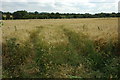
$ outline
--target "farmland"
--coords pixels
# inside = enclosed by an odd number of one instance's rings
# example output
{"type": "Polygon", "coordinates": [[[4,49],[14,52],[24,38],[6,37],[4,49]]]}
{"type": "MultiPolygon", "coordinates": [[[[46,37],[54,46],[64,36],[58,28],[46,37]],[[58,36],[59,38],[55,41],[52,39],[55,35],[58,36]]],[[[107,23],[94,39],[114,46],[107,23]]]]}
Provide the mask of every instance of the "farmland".
{"type": "Polygon", "coordinates": [[[39,19],[17,20],[3,20],[2,33],[2,38],[3,54],[2,59],[3,57],[3,77],[7,78],[12,77],[20,77],[29,78],[27,77],[36,78],[95,78],[93,77],[102,78],[118,78],[118,72],[119,74],[118,67],[120,66],[118,63],[119,57],[117,52],[118,52],[117,48],[118,44],[118,19],[116,18],[88,18],[84,19],[39,19]]]}

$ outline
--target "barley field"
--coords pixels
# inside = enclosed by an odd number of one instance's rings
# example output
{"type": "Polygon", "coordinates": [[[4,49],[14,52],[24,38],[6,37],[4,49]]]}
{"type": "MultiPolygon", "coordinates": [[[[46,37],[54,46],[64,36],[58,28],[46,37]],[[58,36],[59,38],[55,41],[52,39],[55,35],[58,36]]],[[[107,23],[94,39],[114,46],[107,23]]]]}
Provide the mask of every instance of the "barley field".
{"type": "Polygon", "coordinates": [[[118,60],[119,62],[119,57],[117,53],[118,52],[117,48],[118,44],[118,19],[116,18],[88,18],[84,19],[39,19],[17,20],[3,20],[2,22],[3,26],[0,28],[2,31],[2,46],[3,46],[2,50],[3,50],[2,54],[3,64],[3,77],[6,78],[13,77],[34,78],[118,78],[120,73],[118,69],[120,65],[119,66],[118,60]]]}

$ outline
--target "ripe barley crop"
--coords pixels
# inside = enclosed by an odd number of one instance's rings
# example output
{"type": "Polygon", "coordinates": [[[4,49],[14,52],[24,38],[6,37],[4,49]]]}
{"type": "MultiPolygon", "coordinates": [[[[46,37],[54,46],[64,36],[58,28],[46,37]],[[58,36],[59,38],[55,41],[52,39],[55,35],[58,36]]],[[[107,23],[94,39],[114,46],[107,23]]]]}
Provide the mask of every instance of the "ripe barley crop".
{"type": "Polygon", "coordinates": [[[118,33],[117,31],[118,27],[117,18],[105,18],[103,19],[96,18],[92,19],[55,19],[57,20],[52,19],[44,20],[40,19],[34,20],[3,20],[4,27],[2,28],[3,36],[2,40],[3,48],[3,77],[6,78],[12,77],[37,78],[96,78],[94,77],[101,78],[117,78],[119,77],[118,73],[120,72],[116,69],[118,69],[120,65],[118,63],[119,59],[119,55],[115,53],[119,53],[118,46],[118,33]]]}

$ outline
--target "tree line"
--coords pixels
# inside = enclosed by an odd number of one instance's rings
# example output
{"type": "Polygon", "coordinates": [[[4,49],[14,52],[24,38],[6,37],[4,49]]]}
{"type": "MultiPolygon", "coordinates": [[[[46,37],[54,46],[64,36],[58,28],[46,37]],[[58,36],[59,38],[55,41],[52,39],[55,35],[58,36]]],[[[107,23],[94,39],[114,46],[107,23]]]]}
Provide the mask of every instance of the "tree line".
{"type": "Polygon", "coordinates": [[[87,13],[83,14],[77,13],[60,13],[56,12],[58,13],[55,13],[51,12],[53,13],[42,12],[40,13],[36,11],[34,12],[28,12],[24,10],[20,10],[22,11],[16,11],[12,13],[10,12],[4,12],[0,11],[0,17],[1,15],[0,19],[6,20],[9,19],[59,19],[68,18],[66,19],[73,18],[98,18],[113,17],[120,17],[120,13],[113,13],[115,12],[111,13],[103,13],[91,14],[87,13]]]}

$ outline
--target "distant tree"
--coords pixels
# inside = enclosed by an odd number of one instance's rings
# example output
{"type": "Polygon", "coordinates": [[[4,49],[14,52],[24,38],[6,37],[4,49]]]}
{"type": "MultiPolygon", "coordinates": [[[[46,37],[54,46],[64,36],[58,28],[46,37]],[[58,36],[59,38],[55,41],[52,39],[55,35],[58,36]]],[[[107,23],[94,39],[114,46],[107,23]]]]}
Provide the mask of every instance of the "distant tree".
{"type": "Polygon", "coordinates": [[[11,14],[12,13],[8,12],[6,14],[6,19],[10,19],[11,14]]]}
{"type": "Polygon", "coordinates": [[[38,15],[39,14],[36,10],[34,13],[34,14],[38,15]]]}
{"type": "Polygon", "coordinates": [[[60,14],[57,12],[54,17],[56,19],[61,18],[60,14]]]}
{"type": "Polygon", "coordinates": [[[87,13],[86,13],[82,16],[85,18],[91,18],[93,16],[91,14],[87,13]]]}
{"type": "Polygon", "coordinates": [[[118,13],[117,12],[116,17],[120,17],[120,13],[118,13]]]}
{"type": "Polygon", "coordinates": [[[112,12],[114,13],[110,14],[110,17],[116,17],[117,16],[116,13],[112,12]]]}
{"type": "Polygon", "coordinates": [[[106,14],[104,13],[100,13],[99,16],[102,17],[106,17],[106,14]]]}
{"type": "Polygon", "coordinates": [[[0,11],[0,20],[2,20],[2,11],[0,11]]]}
{"type": "Polygon", "coordinates": [[[40,13],[36,11],[34,12],[30,12],[28,13],[27,11],[23,10],[21,11],[17,11],[13,13],[7,12],[2,12],[1,10],[2,14],[2,19],[6,19],[4,20],[9,19],[13,19],[11,18],[18,19],[55,19],[66,18],[70,19],[71,18],[97,18],[112,17],[120,17],[120,13],[113,13],[115,12],[111,13],[103,13],[91,14],[87,13],[83,14],[69,13],[60,13],[56,12],[58,13],[55,13],[51,12],[53,13],[42,12],[40,13]]]}
{"type": "Polygon", "coordinates": [[[13,13],[14,20],[15,19],[27,19],[28,17],[28,15],[27,11],[17,11],[13,13]]]}

